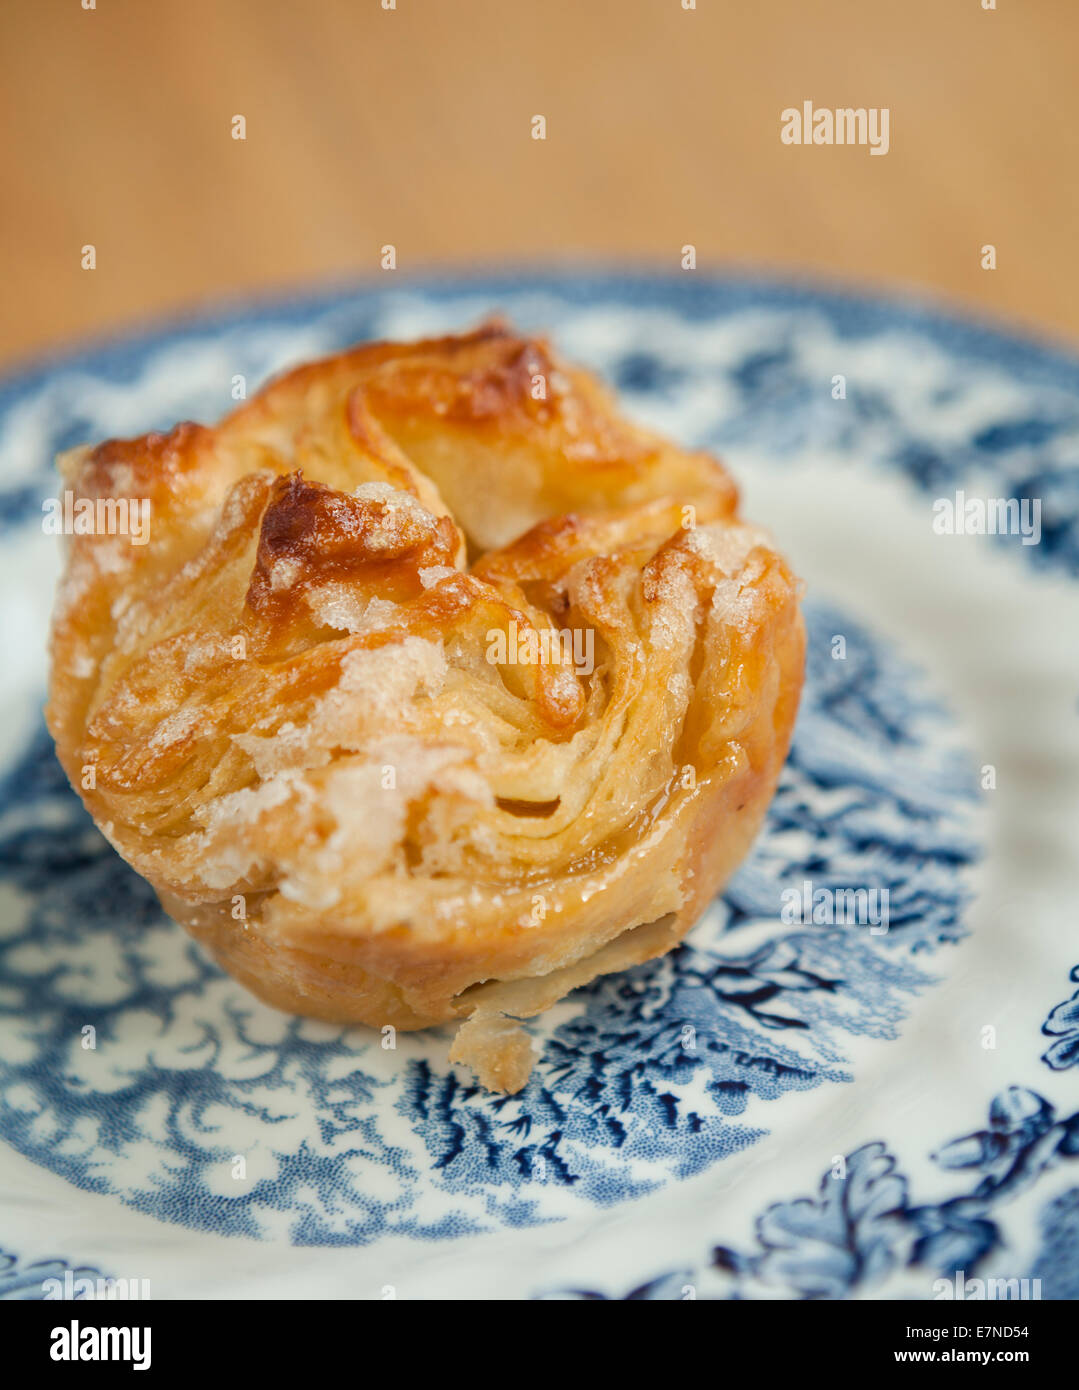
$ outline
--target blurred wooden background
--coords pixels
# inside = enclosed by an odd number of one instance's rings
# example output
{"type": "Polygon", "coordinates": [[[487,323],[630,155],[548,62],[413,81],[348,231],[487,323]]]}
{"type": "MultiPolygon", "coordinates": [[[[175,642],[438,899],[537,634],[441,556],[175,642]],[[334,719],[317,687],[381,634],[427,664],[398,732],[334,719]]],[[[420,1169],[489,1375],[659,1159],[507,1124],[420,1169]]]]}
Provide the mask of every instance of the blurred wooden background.
{"type": "Polygon", "coordinates": [[[4,273],[0,357],[10,359],[211,299],[355,273],[377,275],[380,245],[396,244],[401,275],[430,266],[600,258],[678,269],[681,245],[695,243],[701,267],[733,262],[813,271],[877,284],[927,288],[1051,332],[1079,338],[1079,119],[1079,4],[1072,0],[948,0],[697,0],[693,11],[672,0],[398,0],[392,11],[374,0],[100,0],[0,0],[0,108],[4,133],[0,252],[4,273]],[[808,99],[817,105],[890,107],[891,152],[872,158],[865,148],[798,148],[780,144],[780,111],[808,99]],[[981,269],[980,246],[997,246],[998,269],[981,269]],[[548,140],[530,139],[530,119],[546,116],[548,140]],[[96,246],[97,270],[81,269],[80,247],[96,246]],[[230,138],[234,115],[246,117],[246,141],[230,138]]]}

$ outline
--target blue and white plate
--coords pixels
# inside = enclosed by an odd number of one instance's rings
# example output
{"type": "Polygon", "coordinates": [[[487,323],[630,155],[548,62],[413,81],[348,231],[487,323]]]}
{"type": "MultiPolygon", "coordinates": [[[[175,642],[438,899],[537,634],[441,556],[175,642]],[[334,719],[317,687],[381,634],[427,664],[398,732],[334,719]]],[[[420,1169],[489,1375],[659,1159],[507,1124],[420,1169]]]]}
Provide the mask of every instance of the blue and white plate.
{"type": "Polygon", "coordinates": [[[1079,363],[1060,352],[923,309],[813,289],[685,274],[678,279],[563,274],[352,290],[220,314],[81,351],[0,382],[3,659],[0,668],[0,1297],[95,1296],[111,1278],[139,1296],[937,1298],[967,1296],[1079,1297],[1079,515],[1079,363]],[[359,339],[458,329],[497,309],[609,378],[629,411],[682,440],[722,452],[745,492],[745,514],[772,529],[806,581],[810,641],[805,695],[791,758],[754,853],[679,951],[577,991],[535,1025],[541,1061],[520,1096],[492,1097],[446,1061],[446,1036],[413,1033],[387,1052],[375,1035],[283,1016],[256,1002],[208,961],[98,834],[59,770],[42,722],[47,622],[60,553],[41,523],[56,451],[84,441],[217,417],[232,406],[235,386],[359,339]],[[947,519],[977,517],[979,504],[1010,524],[1009,535],[959,534],[947,519]]]}

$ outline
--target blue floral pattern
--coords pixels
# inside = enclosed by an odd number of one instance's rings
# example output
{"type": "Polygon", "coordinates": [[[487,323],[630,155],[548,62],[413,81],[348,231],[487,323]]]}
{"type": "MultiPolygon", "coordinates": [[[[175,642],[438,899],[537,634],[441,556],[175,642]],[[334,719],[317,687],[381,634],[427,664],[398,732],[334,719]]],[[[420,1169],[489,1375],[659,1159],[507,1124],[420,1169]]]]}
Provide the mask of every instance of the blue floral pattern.
{"type": "Polygon", "coordinates": [[[0,789],[12,814],[0,843],[0,873],[28,906],[0,937],[0,1011],[18,1042],[19,1061],[0,1060],[0,1136],[27,1155],[90,1191],[116,1192],[139,1211],[224,1233],[257,1236],[280,1232],[298,1244],[364,1244],[389,1231],[430,1239],[551,1219],[551,1190],[567,1188],[575,1203],[611,1204],[694,1175],[768,1132],[764,1102],[850,1076],[845,1038],[896,1036],[912,997],[934,979],[921,958],[961,936],[962,868],[974,860],[972,773],[951,747],[949,718],[898,659],[835,610],[811,608],[807,688],[794,748],[757,853],[687,944],[670,957],[587,986],[566,1020],[537,1028],[544,1044],[535,1077],[521,1097],[491,1097],[444,1062],[445,1040],[421,1034],[387,1055],[369,1035],[284,1017],[254,1004],[162,916],[150,888],[111,851],[64,782],[43,734],[0,789]],[[869,883],[891,893],[891,927],[882,937],[856,926],[787,928],[780,921],[780,894],[808,874],[823,886],[869,883]],[[235,1192],[223,1176],[237,1153],[261,1174],[235,1192]],[[748,950],[739,945],[745,924],[763,925],[768,939],[748,950]],[[847,665],[828,656],[836,630],[848,636],[847,665]],[[116,1159],[130,1178],[119,1188],[112,1174],[116,1159]]]}
{"type": "MultiPolygon", "coordinates": [[[[773,1204],[756,1221],[757,1248],[747,1252],[716,1246],[707,1266],[672,1271],[622,1294],[627,1299],[681,1299],[688,1290],[734,1299],[756,1296],[834,1299],[871,1289],[899,1269],[924,1270],[924,1297],[939,1276],[975,1276],[1004,1244],[994,1213],[1057,1164],[1079,1159],[1079,1112],[1059,1119],[1053,1106],[1037,1093],[1013,1086],[993,1100],[986,1127],[948,1143],[934,1158],[944,1168],[969,1171],[980,1179],[970,1192],[936,1204],[913,1204],[908,1181],[884,1142],[872,1142],[857,1149],[821,1178],[817,1195],[773,1204]]],[[[1061,1226],[1047,1220],[1044,1233],[1066,1280],[1074,1279],[1074,1248],[1064,1259],[1061,1226]]],[[[1079,1209],[1077,1188],[1058,1198],[1051,1210],[1074,1232],[1079,1209]]],[[[575,1297],[605,1298],[596,1290],[572,1290],[575,1297]]]]}
{"type": "Polygon", "coordinates": [[[46,1281],[57,1280],[63,1287],[66,1276],[70,1276],[74,1300],[86,1298],[85,1285],[80,1287],[79,1281],[94,1281],[95,1287],[98,1280],[106,1278],[98,1269],[86,1266],[74,1266],[61,1258],[46,1258],[26,1261],[0,1247],[0,1300],[25,1301],[45,1300],[48,1296],[46,1281]]]}
{"type": "MultiPolygon", "coordinates": [[[[201,1230],[316,1246],[370,1244],[391,1233],[426,1241],[560,1220],[677,1184],[741,1152],[778,1127],[786,1097],[851,1081],[858,1039],[896,1039],[916,998],[946,972],[950,947],[963,938],[968,871],[980,853],[974,776],[945,705],[899,653],[845,613],[813,601],[805,698],[791,757],[755,852],[680,951],[586,988],[535,1025],[542,1061],[520,1097],[489,1097],[445,1062],[446,1039],[412,1034],[387,1054],[368,1036],[271,1013],[222,976],[160,912],[150,889],[109,850],[69,791],[40,726],[21,756],[0,764],[0,885],[13,904],[0,921],[0,1139],[81,1189],[115,1196],[139,1212],[201,1230]],[[887,888],[892,912],[886,935],[850,927],[786,927],[779,918],[782,892],[808,878],[821,888],[887,888]],[[831,637],[845,635],[846,656],[833,659],[831,637]]],[[[389,293],[338,294],[243,312],[94,349],[0,383],[0,454],[14,462],[0,491],[0,529],[16,537],[36,528],[52,453],[87,439],[220,415],[238,373],[253,385],[284,364],[361,338],[451,328],[500,306],[525,323],[549,326],[567,353],[590,361],[613,381],[632,410],[703,446],[754,450],[779,463],[820,451],[896,474],[925,495],[989,480],[999,493],[1043,499],[1043,544],[1017,550],[1030,564],[1079,575],[1079,366],[1058,353],[915,309],[766,283],[535,278],[389,293]],[[845,371],[847,398],[834,400],[827,385],[845,371]]],[[[955,1256],[974,1263],[995,1248],[994,1212],[1014,1188],[1074,1151],[1074,1125],[1032,1092],[1018,1088],[995,1101],[987,1128],[939,1151],[941,1170],[978,1173],[978,1186],[964,1197],[914,1208],[899,1166],[882,1140],[851,1153],[843,1188],[826,1179],[817,1198],[775,1205],[760,1219],[757,1251],[722,1250],[710,1268],[735,1298],[759,1285],[803,1297],[834,1297],[875,1283],[888,1269],[945,1268],[955,1256]]],[[[1075,998],[1048,1015],[1046,1061],[1058,1072],[1077,1061],[1075,998]]],[[[1051,1224],[1044,1245],[1062,1288],[1072,1274],[1051,1224]]],[[[671,1296],[673,1274],[640,1287],[633,1296],[671,1296]]]]}
{"type": "MultiPolygon", "coordinates": [[[[1079,989],[1068,999],[1061,1002],[1052,1009],[1042,1026],[1042,1034],[1056,1039],[1044,1054],[1042,1059],[1055,1070],[1061,1070],[1079,1064],[1079,989]]],[[[1079,964],[1072,969],[1069,978],[1079,984],[1079,964]]]]}

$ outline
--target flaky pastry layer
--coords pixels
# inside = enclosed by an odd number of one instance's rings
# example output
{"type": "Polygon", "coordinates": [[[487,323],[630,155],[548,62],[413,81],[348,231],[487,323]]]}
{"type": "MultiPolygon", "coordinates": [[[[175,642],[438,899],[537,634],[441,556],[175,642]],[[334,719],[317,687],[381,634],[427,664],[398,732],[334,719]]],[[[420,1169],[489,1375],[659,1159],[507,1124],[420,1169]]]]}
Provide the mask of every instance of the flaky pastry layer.
{"type": "Polygon", "coordinates": [[[114,534],[72,535],[53,617],[48,723],[66,772],[108,840],[156,889],[164,905],[236,978],[277,1008],[334,1021],[407,1029],[461,1022],[450,1058],[471,1064],[486,1087],[517,1091],[532,1068],[531,1043],[521,1024],[585,981],[663,953],[679,941],[748,850],[788,752],[805,655],[797,582],[764,533],[737,520],[737,491],[721,464],[624,421],[595,379],[556,360],[548,346],[494,321],[460,337],[362,346],[280,376],[213,429],[193,424],[62,456],[63,485],[80,497],[149,500],[149,543],[114,534]]]}

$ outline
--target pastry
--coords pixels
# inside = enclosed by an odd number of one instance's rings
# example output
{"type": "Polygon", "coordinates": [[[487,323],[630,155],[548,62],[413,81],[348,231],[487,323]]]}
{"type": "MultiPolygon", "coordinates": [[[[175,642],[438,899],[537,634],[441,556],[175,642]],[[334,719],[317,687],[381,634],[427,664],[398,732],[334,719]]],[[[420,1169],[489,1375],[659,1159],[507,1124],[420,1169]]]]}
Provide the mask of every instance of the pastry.
{"type": "Polygon", "coordinates": [[[70,451],[60,459],[64,487],[81,499],[139,499],[151,509],[145,545],[124,534],[71,534],[53,616],[48,724],[67,774],[110,844],[154,886],[166,910],[257,996],[285,1011],[390,1031],[459,1024],[450,1054],[493,1090],[520,1090],[533,1063],[527,1020],[582,983],[666,952],[681,939],[745,854],[761,822],[788,749],[801,686],[805,645],[797,580],[765,534],[738,519],[736,488],[720,463],[624,421],[596,379],[559,361],[546,344],[493,321],[459,337],[361,346],[283,374],[213,428],[195,425],[70,451]]]}

